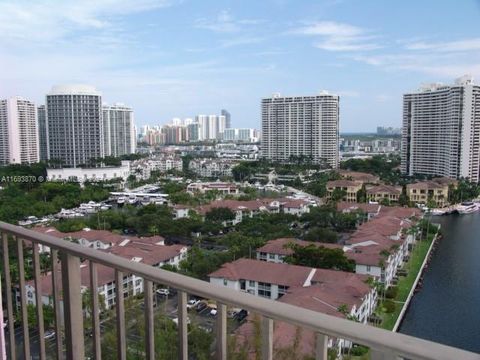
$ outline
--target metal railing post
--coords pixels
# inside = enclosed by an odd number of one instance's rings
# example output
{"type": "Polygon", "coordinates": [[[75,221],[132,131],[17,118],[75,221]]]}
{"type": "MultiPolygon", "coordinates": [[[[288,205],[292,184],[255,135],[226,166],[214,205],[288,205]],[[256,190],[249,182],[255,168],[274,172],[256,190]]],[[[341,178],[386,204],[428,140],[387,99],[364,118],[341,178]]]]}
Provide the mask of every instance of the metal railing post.
{"type": "Polygon", "coordinates": [[[20,292],[20,303],[22,319],[22,327],[24,339],[23,343],[24,357],[26,359],[30,359],[30,340],[28,322],[27,299],[26,292],[25,275],[24,258],[23,239],[19,238],[15,238],[17,242],[18,267],[18,271],[20,292]]]}
{"type": "Polygon", "coordinates": [[[53,299],[53,303],[55,318],[55,331],[57,335],[56,338],[56,354],[58,360],[63,360],[63,339],[61,335],[62,331],[63,321],[62,312],[60,304],[60,296],[61,290],[60,275],[58,259],[58,250],[52,249],[51,250],[52,279],[53,299]]]}
{"type": "Polygon", "coordinates": [[[267,317],[263,316],[262,319],[261,329],[262,335],[262,360],[273,360],[273,320],[267,317]]]}
{"type": "Polygon", "coordinates": [[[8,319],[9,345],[8,350],[8,354],[10,359],[16,359],[16,347],[15,340],[14,321],[14,317],[12,299],[12,294],[11,289],[12,289],[9,257],[8,236],[6,233],[2,233],[2,237],[3,259],[5,284],[5,294],[7,306],[8,319]]]}
{"type": "Polygon", "coordinates": [[[116,318],[117,330],[116,328],[117,336],[117,356],[119,360],[126,360],[127,356],[126,351],[126,343],[125,320],[125,313],[124,296],[123,275],[123,271],[115,270],[115,277],[116,281],[115,285],[116,293],[116,318]]]}
{"type": "Polygon", "coordinates": [[[34,276],[35,292],[36,316],[37,321],[37,325],[39,337],[39,354],[40,360],[46,360],[45,343],[44,317],[43,310],[43,297],[41,285],[41,275],[40,262],[39,245],[33,242],[32,241],[33,253],[34,276]]]}
{"type": "Polygon", "coordinates": [[[154,339],[154,325],[153,302],[153,286],[152,282],[148,280],[144,280],[145,302],[145,339],[146,359],[151,360],[155,360],[154,339]]]}
{"type": "Polygon", "coordinates": [[[188,338],[187,309],[186,305],[187,301],[187,294],[183,291],[178,291],[178,320],[179,354],[179,360],[188,360],[188,338]]]}
{"type": "Polygon", "coordinates": [[[97,264],[90,260],[90,282],[91,290],[92,312],[92,324],[93,346],[93,350],[94,356],[96,360],[101,360],[101,346],[100,331],[99,304],[98,287],[98,283],[97,264]]]}
{"type": "Polygon", "coordinates": [[[328,358],[328,336],[318,333],[317,332],[315,342],[316,340],[315,359],[318,360],[327,360],[328,358]]]}
{"type": "MultiPolygon", "coordinates": [[[[84,334],[82,304],[80,258],[61,251],[61,256],[63,300],[65,331],[66,359],[81,360],[85,359],[84,342],[84,334]]],[[[63,335],[57,334],[57,338],[63,335]]]]}
{"type": "Polygon", "coordinates": [[[227,360],[227,306],[217,301],[216,337],[216,360],[227,360]]]}

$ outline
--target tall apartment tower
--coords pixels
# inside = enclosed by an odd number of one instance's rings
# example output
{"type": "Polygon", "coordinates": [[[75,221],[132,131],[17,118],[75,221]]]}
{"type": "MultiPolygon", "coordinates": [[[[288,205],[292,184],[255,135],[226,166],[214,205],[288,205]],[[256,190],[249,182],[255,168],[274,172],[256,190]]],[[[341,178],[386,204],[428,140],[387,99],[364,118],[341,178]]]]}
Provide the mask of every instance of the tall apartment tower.
{"type": "Polygon", "coordinates": [[[318,95],[310,96],[303,96],[283,97],[276,93],[272,97],[262,99],[261,105],[262,111],[262,136],[261,147],[262,157],[276,161],[289,161],[294,157],[303,156],[311,158],[314,162],[328,165],[333,168],[337,168],[339,164],[339,96],[322,92],[318,95]]]}
{"type": "Polygon", "coordinates": [[[209,115],[208,118],[208,135],[207,139],[212,140],[217,139],[218,127],[218,116],[216,115],[209,115]]]}
{"type": "Polygon", "coordinates": [[[40,160],[39,151],[39,145],[37,119],[37,110],[34,103],[26,99],[19,97],[14,97],[4,100],[0,100],[0,165],[27,163],[35,163],[40,160]]]}
{"type": "Polygon", "coordinates": [[[91,159],[104,157],[104,136],[102,116],[102,98],[100,93],[93,87],[86,85],[65,85],[63,86],[54,86],[46,98],[48,141],[49,160],[56,160],[64,166],[73,167],[90,164],[91,159]]]}
{"type": "Polygon", "coordinates": [[[225,128],[231,128],[231,115],[227,110],[223,109],[221,111],[221,115],[225,117],[225,120],[226,124],[225,128]]]}
{"type": "Polygon", "coordinates": [[[424,85],[416,92],[405,94],[403,98],[402,160],[401,165],[402,173],[410,175],[417,174],[436,175],[454,178],[465,178],[475,182],[479,182],[480,160],[480,86],[474,85],[472,76],[463,76],[455,81],[453,85],[432,84],[424,85]]]}
{"type": "Polygon", "coordinates": [[[135,137],[134,116],[133,109],[123,104],[118,103],[113,105],[103,105],[103,118],[104,146],[105,156],[111,156],[118,157],[124,155],[135,153],[136,141],[135,137]]]}
{"type": "Polygon", "coordinates": [[[206,115],[197,115],[196,117],[196,121],[199,125],[198,141],[199,140],[201,141],[209,139],[209,125],[208,116],[206,115]]]}
{"type": "Polygon", "coordinates": [[[47,133],[46,120],[46,110],[45,105],[41,105],[37,107],[38,126],[39,148],[40,154],[39,152],[40,161],[47,161],[48,159],[47,133]]]}

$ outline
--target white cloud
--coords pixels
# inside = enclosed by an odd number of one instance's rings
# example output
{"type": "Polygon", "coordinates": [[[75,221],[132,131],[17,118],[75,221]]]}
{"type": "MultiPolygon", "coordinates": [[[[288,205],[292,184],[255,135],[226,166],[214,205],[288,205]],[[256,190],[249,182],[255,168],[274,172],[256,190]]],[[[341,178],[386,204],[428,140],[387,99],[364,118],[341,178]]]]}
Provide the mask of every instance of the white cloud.
{"type": "Polygon", "coordinates": [[[116,17],[168,6],[172,3],[167,0],[86,0],[79,1],[75,0],[7,0],[0,2],[0,27],[1,41],[13,44],[19,41],[38,42],[47,42],[62,38],[74,31],[92,29],[96,30],[105,29],[112,26],[111,20],[116,17]]]}
{"type": "Polygon", "coordinates": [[[251,37],[241,37],[229,39],[221,42],[221,47],[226,48],[242,45],[258,44],[259,43],[263,42],[266,38],[253,36],[251,37]]]}
{"type": "Polygon", "coordinates": [[[348,24],[330,21],[322,21],[291,30],[289,33],[294,34],[313,36],[321,39],[315,42],[314,46],[323,50],[339,52],[366,51],[378,49],[383,47],[377,43],[373,41],[379,37],[372,35],[369,31],[359,27],[348,24]]]}
{"type": "Polygon", "coordinates": [[[195,27],[200,29],[204,29],[222,33],[231,33],[238,32],[242,30],[247,26],[260,24],[264,21],[256,19],[236,19],[232,16],[228,10],[222,10],[216,17],[212,19],[204,18],[197,19],[195,22],[195,27]]]}
{"type": "Polygon", "coordinates": [[[445,42],[436,42],[430,43],[422,41],[418,42],[409,43],[404,47],[408,50],[430,50],[442,52],[457,52],[472,51],[476,51],[480,50],[480,38],[472,38],[468,39],[464,39],[455,41],[445,42]]]}

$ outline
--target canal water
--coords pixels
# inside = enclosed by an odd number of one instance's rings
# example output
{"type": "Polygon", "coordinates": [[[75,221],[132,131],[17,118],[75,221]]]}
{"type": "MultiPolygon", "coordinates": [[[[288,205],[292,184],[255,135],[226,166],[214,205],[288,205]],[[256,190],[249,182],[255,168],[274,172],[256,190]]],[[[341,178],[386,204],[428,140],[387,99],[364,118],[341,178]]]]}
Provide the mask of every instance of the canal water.
{"type": "Polygon", "coordinates": [[[433,217],[432,222],[440,223],[442,227],[443,238],[438,242],[430,263],[424,274],[423,287],[414,296],[400,328],[399,332],[475,352],[480,353],[480,213],[465,215],[451,215],[440,217],[433,217]]]}

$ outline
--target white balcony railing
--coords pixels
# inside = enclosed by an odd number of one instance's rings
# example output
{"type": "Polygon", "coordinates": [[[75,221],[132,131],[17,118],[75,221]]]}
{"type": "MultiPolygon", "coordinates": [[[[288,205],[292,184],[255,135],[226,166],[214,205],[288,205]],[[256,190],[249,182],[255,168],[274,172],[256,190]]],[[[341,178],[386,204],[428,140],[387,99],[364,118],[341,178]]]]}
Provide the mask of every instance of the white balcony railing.
{"type": "MultiPolygon", "coordinates": [[[[50,246],[53,269],[61,263],[61,271],[52,271],[53,300],[57,335],[65,332],[65,338],[56,336],[56,354],[58,359],[85,360],[85,346],[83,322],[80,267],[81,261],[90,265],[90,282],[93,320],[93,353],[95,359],[101,359],[101,346],[98,297],[97,290],[97,264],[114,268],[117,283],[122,283],[124,274],[134,274],[144,279],[145,299],[145,359],[155,360],[154,340],[153,283],[167,285],[178,290],[178,329],[179,359],[188,360],[187,306],[187,294],[194,294],[216,301],[218,313],[216,318],[215,359],[227,359],[227,305],[248,310],[262,316],[262,345],[261,354],[263,359],[273,359],[273,321],[278,320],[316,332],[316,359],[327,360],[327,346],[329,337],[345,339],[370,347],[371,359],[452,360],[480,360],[480,355],[420,339],[387,331],[331,316],[210,284],[202,281],[128,260],[23,228],[0,222],[0,231],[2,235],[3,269],[10,269],[9,245],[15,240],[19,283],[12,284],[10,272],[5,270],[3,277],[5,312],[8,317],[8,336],[6,340],[7,355],[9,359],[17,359],[13,309],[12,288],[18,284],[20,288],[21,307],[22,351],[24,359],[30,359],[32,354],[30,346],[28,317],[26,303],[24,260],[24,244],[33,246],[33,269],[36,303],[41,303],[39,245],[50,246]],[[59,306],[61,294],[63,298],[63,309],[59,306]],[[60,294],[60,280],[58,275],[61,275],[62,290],[60,294]],[[63,328],[59,321],[64,318],[63,328]]],[[[123,288],[119,285],[116,289],[116,307],[117,359],[124,360],[127,356],[123,288]]],[[[46,359],[45,349],[43,312],[41,306],[36,310],[39,338],[39,344],[35,358],[46,359]]]]}

